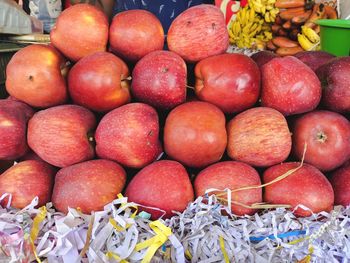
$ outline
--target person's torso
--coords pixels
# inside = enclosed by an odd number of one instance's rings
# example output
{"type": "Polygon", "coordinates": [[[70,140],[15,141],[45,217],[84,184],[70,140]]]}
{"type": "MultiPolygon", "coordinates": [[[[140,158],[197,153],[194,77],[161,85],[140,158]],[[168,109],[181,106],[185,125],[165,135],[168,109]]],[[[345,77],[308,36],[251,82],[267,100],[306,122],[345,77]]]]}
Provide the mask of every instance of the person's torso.
{"type": "Polygon", "coordinates": [[[212,2],[207,0],[116,0],[114,8],[114,14],[127,10],[138,9],[148,10],[158,17],[162,24],[165,32],[167,32],[170,25],[173,20],[182,12],[192,6],[198,5],[200,4],[212,2]]]}

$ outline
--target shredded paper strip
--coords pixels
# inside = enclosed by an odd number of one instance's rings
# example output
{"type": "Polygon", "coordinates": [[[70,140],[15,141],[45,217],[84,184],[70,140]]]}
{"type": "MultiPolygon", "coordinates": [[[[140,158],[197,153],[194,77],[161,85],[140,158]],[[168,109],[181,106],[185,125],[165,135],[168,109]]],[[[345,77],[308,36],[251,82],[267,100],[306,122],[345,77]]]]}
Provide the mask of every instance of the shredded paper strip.
{"type": "Polygon", "coordinates": [[[243,54],[249,56],[250,56],[262,50],[256,50],[248,48],[240,48],[234,45],[229,45],[229,46],[226,52],[229,53],[236,53],[243,54]]]}
{"type": "Polygon", "coordinates": [[[281,208],[257,213],[252,216],[238,217],[232,214],[227,206],[221,205],[214,196],[200,197],[190,204],[184,212],[166,220],[150,221],[149,214],[139,211],[140,206],[128,202],[126,197],[120,196],[115,201],[105,206],[104,211],[86,215],[75,209],[70,209],[67,215],[55,211],[50,203],[38,209],[35,208],[38,202],[37,197],[25,209],[19,210],[4,207],[0,209],[0,262],[44,262],[61,263],[84,262],[180,262],[226,262],[349,262],[350,256],[350,208],[337,207],[330,213],[323,212],[307,218],[296,218],[291,211],[281,208]]]}

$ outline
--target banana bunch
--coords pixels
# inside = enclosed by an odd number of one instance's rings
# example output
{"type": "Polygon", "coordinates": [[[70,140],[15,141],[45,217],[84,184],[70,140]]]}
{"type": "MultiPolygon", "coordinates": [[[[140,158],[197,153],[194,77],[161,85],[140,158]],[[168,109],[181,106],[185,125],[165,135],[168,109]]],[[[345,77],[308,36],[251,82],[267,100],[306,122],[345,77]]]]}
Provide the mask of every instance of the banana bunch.
{"type": "Polygon", "coordinates": [[[264,49],[266,42],[272,39],[272,35],[270,26],[266,23],[263,17],[257,13],[254,9],[248,5],[245,7],[240,9],[237,15],[235,20],[229,26],[228,30],[230,38],[230,43],[234,44],[240,48],[264,49]]]}
{"type": "Polygon", "coordinates": [[[240,48],[265,49],[266,43],[273,38],[271,28],[269,24],[275,21],[276,17],[279,12],[279,9],[275,7],[276,0],[249,0],[248,5],[243,8],[240,8],[239,12],[237,13],[236,20],[230,24],[229,29],[230,43],[234,44],[240,48]]]}
{"type": "Polygon", "coordinates": [[[320,44],[320,37],[312,28],[304,26],[302,26],[301,29],[301,33],[298,34],[298,41],[300,45],[304,50],[308,51],[315,50],[319,50],[320,44]]]}
{"type": "Polygon", "coordinates": [[[264,18],[267,23],[271,23],[275,22],[276,16],[278,15],[279,11],[279,9],[275,7],[275,4],[276,0],[249,0],[249,4],[250,8],[255,10],[255,12],[261,14],[264,18]]]}

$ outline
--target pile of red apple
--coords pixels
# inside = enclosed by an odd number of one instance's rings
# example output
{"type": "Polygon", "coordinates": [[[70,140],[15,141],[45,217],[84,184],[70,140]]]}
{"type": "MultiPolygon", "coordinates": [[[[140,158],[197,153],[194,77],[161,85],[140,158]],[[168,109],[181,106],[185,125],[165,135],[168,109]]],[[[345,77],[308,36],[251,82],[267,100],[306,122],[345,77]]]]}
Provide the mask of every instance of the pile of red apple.
{"type": "MultiPolygon", "coordinates": [[[[51,33],[51,45],[30,45],[17,52],[7,66],[6,88],[11,97],[0,100],[0,158],[3,171],[0,177],[0,194],[4,205],[10,198],[5,193],[12,194],[11,206],[21,209],[38,196],[40,206],[52,201],[57,210],[67,213],[68,207],[78,208],[85,213],[100,210],[122,192],[131,200],[145,207],[156,207],[166,212],[165,217],[173,216],[173,211],[183,211],[190,202],[210,189],[235,189],[269,182],[299,166],[306,145],[304,165],[286,178],[262,188],[232,192],[232,211],[238,215],[251,214],[256,211],[248,206],[257,203],[282,204],[294,207],[301,203],[315,212],[331,210],[334,204],[350,204],[350,64],[350,57],[337,58],[322,52],[304,52],[295,57],[280,58],[269,52],[258,53],[251,58],[241,54],[227,54],[228,36],[223,15],[216,6],[202,5],[190,8],[175,19],[167,35],[168,50],[164,50],[164,31],[158,19],[149,12],[140,10],[128,11],[116,15],[110,25],[104,14],[97,8],[81,3],[65,10],[58,19],[56,26],[51,33]],[[193,86],[189,80],[192,75],[195,79],[193,86]],[[188,84],[194,87],[188,90],[188,84]]],[[[158,210],[143,207],[156,218],[163,214],[158,210]]],[[[299,209],[294,212],[301,216],[310,215],[309,211],[299,209]]]]}

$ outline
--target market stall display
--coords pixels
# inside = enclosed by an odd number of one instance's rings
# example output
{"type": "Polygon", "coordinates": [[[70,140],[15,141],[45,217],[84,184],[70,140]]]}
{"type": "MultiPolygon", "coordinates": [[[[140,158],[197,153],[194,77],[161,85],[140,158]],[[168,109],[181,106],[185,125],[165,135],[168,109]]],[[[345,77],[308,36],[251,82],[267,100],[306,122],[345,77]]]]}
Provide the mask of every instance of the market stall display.
{"type": "Polygon", "coordinates": [[[9,0],[4,0],[0,2],[0,34],[20,34],[43,33],[43,23],[39,20],[34,17],[28,15],[15,1],[9,0]]]}
{"type": "Polygon", "coordinates": [[[0,176],[0,229],[1,257],[12,262],[229,262],[335,262],[349,259],[350,212],[348,207],[350,149],[349,88],[350,64],[349,57],[336,58],[325,51],[312,51],[298,39],[303,35],[314,39],[315,50],[319,45],[317,18],[335,18],[333,6],[310,1],[252,0],[238,10],[236,18],[228,21],[218,7],[211,5],[200,5],[190,8],[178,16],[170,26],[166,44],[169,50],[163,52],[163,31],[158,19],[147,11],[127,11],[116,15],[110,26],[105,16],[98,8],[85,4],[75,5],[63,11],[51,33],[51,45],[32,44],[17,52],[6,65],[6,89],[10,97],[0,100],[0,164],[3,171],[0,176]],[[296,38],[290,39],[289,33],[298,17],[296,38]],[[282,36],[273,31],[276,24],[288,33],[282,36]],[[276,52],[259,51],[270,47],[276,52]]]}
{"type": "Polygon", "coordinates": [[[250,0],[245,7],[241,7],[231,18],[228,25],[230,37],[230,43],[236,45],[241,48],[261,49],[268,49],[273,51],[282,56],[293,55],[303,50],[319,50],[320,46],[320,26],[317,21],[324,19],[337,19],[336,2],[332,1],[327,2],[325,1],[303,0],[298,1],[282,0],[250,0]]]}

